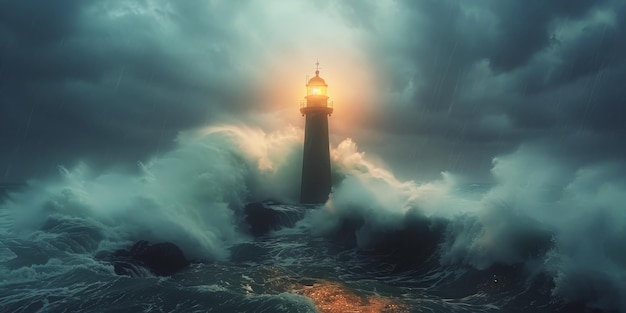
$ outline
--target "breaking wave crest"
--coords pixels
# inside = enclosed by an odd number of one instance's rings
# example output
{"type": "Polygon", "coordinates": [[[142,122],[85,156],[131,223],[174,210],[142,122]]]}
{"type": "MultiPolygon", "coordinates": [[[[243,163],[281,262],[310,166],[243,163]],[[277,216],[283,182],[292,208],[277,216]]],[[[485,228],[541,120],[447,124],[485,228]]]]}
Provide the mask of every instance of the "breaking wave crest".
{"type": "MultiPolygon", "coordinates": [[[[626,211],[622,209],[626,199],[626,180],[622,176],[626,169],[620,164],[597,164],[573,168],[565,166],[555,158],[535,147],[523,146],[511,154],[494,158],[492,172],[496,184],[488,186],[464,186],[452,173],[443,173],[440,180],[421,184],[396,179],[392,173],[369,162],[352,141],[346,140],[333,150],[334,169],[346,176],[334,189],[331,198],[323,209],[310,213],[310,222],[319,233],[333,233],[351,223],[357,245],[365,248],[398,246],[398,236],[388,236],[399,232],[413,237],[403,239],[407,241],[438,241],[438,260],[440,265],[466,264],[478,269],[486,269],[495,265],[510,265],[521,264],[529,275],[547,274],[554,282],[553,294],[569,302],[581,302],[596,308],[626,311],[626,251],[618,245],[626,240],[626,211]],[[427,228],[428,231],[416,232],[415,227],[427,228]]],[[[403,245],[412,249],[428,249],[428,244],[403,245]]]]}
{"type": "Polygon", "coordinates": [[[254,201],[263,196],[283,201],[293,201],[298,191],[292,182],[298,174],[289,165],[297,162],[285,160],[299,158],[295,147],[300,135],[297,130],[292,129],[267,135],[257,130],[233,127],[219,127],[184,133],[179,136],[176,148],[139,165],[139,173],[127,173],[116,171],[96,172],[84,163],[71,168],[60,167],[60,176],[44,180],[33,180],[21,191],[12,193],[9,200],[2,205],[4,213],[14,222],[3,230],[30,237],[50,233],[64,236],[76,225],[94,236],[93,240],[83,241],[84,246],[75,248],[84,252],[112,248],[105,245],[123,245],[136,240],[171,241],[182,247],[188,256],[205,259],[225,259],[228,255],[228,246],[245,239],[237,230],[239,210],[249,201],[254,201]]]}

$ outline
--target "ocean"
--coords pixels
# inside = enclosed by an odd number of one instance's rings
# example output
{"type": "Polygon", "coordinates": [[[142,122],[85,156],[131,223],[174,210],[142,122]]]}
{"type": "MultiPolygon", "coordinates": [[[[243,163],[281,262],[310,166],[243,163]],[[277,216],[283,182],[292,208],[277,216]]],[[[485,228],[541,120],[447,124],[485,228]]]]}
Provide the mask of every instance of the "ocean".
{"type": "MultiPolygon", "coordinates": [[[[349,139],[333,149],[333,169],[336,180],[328,203],[317,205],[296,205],[299,156],[298,134],[288,132],[270,136],[262,150],[249,148],[250,130],[228,127],[212,129],[181,137],[177,148],[138,165],[139,170],[131,173],[92,169],[86,164],[59,168],[59,175],[3,188],[0,206],[0,312],[626,312],[625,287],[626,276],[620,240],[625,233],[620,211],[596,209],[592,215],[573,204],[581,192],[571,195],[552,183],[518,187],[512,191],[505,181],[490,185],[457,183],[452,174],[443,174],[441,181],[422,183],[399,181],[389,171],[369,163],[349,139]],[[170,276],[157,276],[145,269],[132,276],[116,274],[114,266],[104,255],[128,248],[140,240],[175,243],[192,263],[181,271],[170,276]],[[268,220],[257,220],[247,203],[259,203],[272,217],[268,220]],[[556,219],[544,209],[551,207],[558,211],[563,205],[570,215],[556,219]],[[593,254],[595,246],[585,240],[601,242],[603,254],[593,254]]],[[[507,166],[506,160],[493,166],[507,166]]]]}

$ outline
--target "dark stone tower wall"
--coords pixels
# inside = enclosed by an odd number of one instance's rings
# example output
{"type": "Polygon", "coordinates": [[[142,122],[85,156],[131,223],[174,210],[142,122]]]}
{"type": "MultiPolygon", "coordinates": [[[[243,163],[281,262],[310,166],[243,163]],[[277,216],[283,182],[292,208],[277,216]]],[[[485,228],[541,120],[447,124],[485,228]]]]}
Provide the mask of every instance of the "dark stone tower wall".
{"type": "Polygon", "coordinates": [[[300,201],[302,203],[323,203],[327,201],[331,190],[331,176],[329,146],[328,112],[319,111],[306,113],[305,135],[303,155],[302,179],[300,201]]]}

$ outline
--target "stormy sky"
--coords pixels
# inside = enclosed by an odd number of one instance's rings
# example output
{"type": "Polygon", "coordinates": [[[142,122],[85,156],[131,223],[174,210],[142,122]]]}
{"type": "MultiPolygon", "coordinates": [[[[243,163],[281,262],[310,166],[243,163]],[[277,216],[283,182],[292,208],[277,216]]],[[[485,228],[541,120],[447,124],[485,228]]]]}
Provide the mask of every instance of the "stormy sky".
{"type": "Polygon", "coordinates": [[[333,145],[350,136],[368,156],[388,166],[400,177],[420,181],[438,177],[443,170],[454,173],[470,182],[489,181],[493,158],[522,151],[549,156],[573,168],[613,163],[623,174],[626,157],[626,3],[618,0],[486,1],[425,0],[303,1],[158,1],[0,0],[0,182],[21,182],[55,173],[59,165],[71,166],[82,161],[96,168],[133,168],[140,161],[170,149],[179,132],[211,125],[232,124],[257,127],[269,132],[289,126],[303,128],[304,122],[297,109],[304,94],[305,75],[313,75],[313,64],[318,58],[336,108],[330,121],[333,145]]]}

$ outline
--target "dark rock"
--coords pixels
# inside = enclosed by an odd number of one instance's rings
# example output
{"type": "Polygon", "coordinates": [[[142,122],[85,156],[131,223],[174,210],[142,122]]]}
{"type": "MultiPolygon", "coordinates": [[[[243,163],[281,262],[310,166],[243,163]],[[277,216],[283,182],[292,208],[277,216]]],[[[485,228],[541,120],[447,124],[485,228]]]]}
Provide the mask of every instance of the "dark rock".
{"type": "Polygon", "coordinates": [[[392,265],[392,273],[421,268],[426,269],[425,265],[436,253],[438,246],[442,242],[446,225],[444,220],[428,218],[413,210],[408,212],[402,224],[392,228],[379,227],[369,230],[365,240],[359,243],[356,235],[366,223],[365,219],[360,215],[343,216],[339,222],[337,227],[330,235],[333,241],[340,248],[359,247],[359,254],[367,256],[379,264],[392,265]]]}
{"type": "Polygon", "coordinates": [[[399,229],[384,231],[378,233],[369,245],[371,252],[384,258],[386,262],[396,264],[394,271],[401,271],[418,268],[426,262],[429,258],[435,254],[439,244],[443,239],[446,222],[442,220],[434,219],[429,219],[418,214],[408,213],[403,226],[399,229]]]}
{"type": "Polygon", "coordinates": [[[145,269],[156,275],[161,276],[169,276],[182,270],[188,266],[189,262],[185,257],[182,251],[179,247],[172,243],[167,242],[150,245],[148,241],[142,240],[136,243],[128,250],[119,250],[108,256],[104,257],[104,259],[111,262],[114,266],[115,273],[119,275],[138,276],[145,276],[145,269]]]}
{"type": "Polygon", "coordinates": [[[275,230],[285,227],[293,227],[298,221],[304,217],[304,211],[296,208],[285,205],[281,205],[274,203],[251,203],[244,206],[245,221],[251,234],[256,237],[261,236],[275,230]]]}
{"type": "Polygon", "coordinates": [[[141,262],[152,272],[157,275],[164,276],[169,276],[183,269],[190,264],[179,247],[172,243],[167,242],[151,245],[146,241],[138,241],[131,249],[131,253],[135,259],[141,262]]]}

